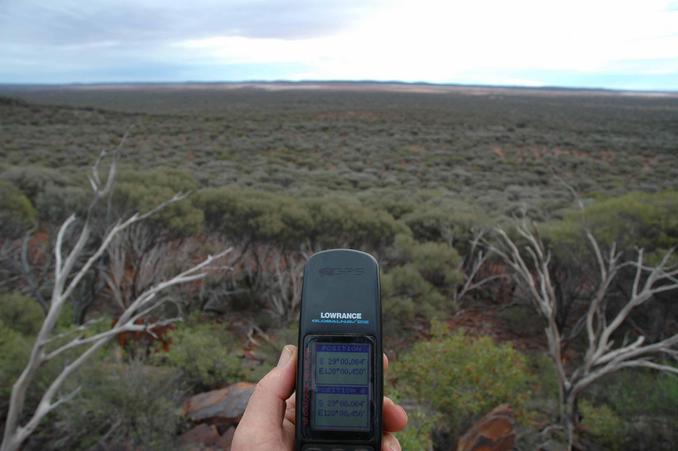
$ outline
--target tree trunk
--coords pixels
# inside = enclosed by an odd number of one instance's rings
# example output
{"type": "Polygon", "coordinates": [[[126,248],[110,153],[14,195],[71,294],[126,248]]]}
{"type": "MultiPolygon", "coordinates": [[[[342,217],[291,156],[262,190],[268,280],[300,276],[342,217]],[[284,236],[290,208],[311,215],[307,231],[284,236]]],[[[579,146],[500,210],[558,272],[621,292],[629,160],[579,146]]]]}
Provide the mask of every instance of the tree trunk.
{"type": "Polygon", "coordinates": [[[19,437],[15,435],[14,437],[10,437],[6,439],[6,443],[2,444],[2,448],[0,448],[0,451],[15,451],[19,450],[19,448],[22,442],[25,438],[26,437],[19,437]]]}
{"type": "Polygon", "coordinates": [[[575,432],[578,421],[577,414],[577,395],[571,391],[566,396],[564,407],[563,416],[561,419],[566,431],[568,444],[568,450],[572,450],[575,438],[575,432]]]}

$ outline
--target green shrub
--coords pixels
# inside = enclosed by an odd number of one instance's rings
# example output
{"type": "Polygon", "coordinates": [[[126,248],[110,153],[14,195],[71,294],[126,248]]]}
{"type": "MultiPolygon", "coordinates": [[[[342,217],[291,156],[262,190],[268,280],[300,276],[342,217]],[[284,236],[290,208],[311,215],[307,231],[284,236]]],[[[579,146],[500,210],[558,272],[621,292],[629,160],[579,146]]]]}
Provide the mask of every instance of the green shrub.
{"type": "Polygon", "coordinates": [[[359,195],[364,205],[374,210],[385,210],[396,219],[400,218],[404,215],[411,212],[416,208],[417,204],[416,200],[411,197],[411,192],[396,190],[390,187],[385,189],[374,189],[361,192],[359,195]]]}
{"type": "Polygon", "coordinates": [[[529,393],[530,376],[526,367],[525,358],[508,344],[497,345],[489,337],[477,338],[466,336],[462,331],[448,336],[444,327],[436,325],[433,339],[415,344],[409,353],[398,362],[394,362],[391,376],[404,396],[413,398],[421,403],[429,405],[440,414],[443,422],[457,435],[474,417],[486,413],[501,403],[510,403],[520,419],[524,414],[524,405],[529,393]]]}
{"type": "Polygon", "coordinates": [[[675,408],[678,404],[678,379],[675,375],[663,373],[651,370],[634,369],[620,371],[605,378],[604,383],[594,386],[594,400],[598,403],[604,403],[609,405],[620,415],[624,417],[631,417],[640,415],[655,416],[665,416],[672,417],[678,422],[678,412],[675,408]]]}
{"type": "Polygon", "coordinates": [[[555,367],[550,356],[543,352],[535,352],[527,356],[527,361],[530,372],[533,376],[533,380],[535,388],[533,391],[534,398],[540,398],[553,406],[553,414],[557,413],[557,402],[559,394],[559,388],[558,379],[555,367]]]}
{"type": "Polygon", "coordinates": [[[464,202],[435,198],[427,202],[422,203],[413,211],[401,217],[411,230],[415,239],[420,242],[433,241],[451,241],[452,245],[462,254],[466,253],[475,227],[481,226],[487,221],[487,217],[476,208],[464,202]]]}
{"type": "Polygon", "coordinates": [[[407,232],[396,233],[392,244],[387,250],[387,257],[390,264],[395,266],[412,263],[424,278],[435,286],[444,288],[462,280],[462,276],[457,270],[461,258],[456,250],[447,243],[429,241],[421,243],[416,241],[408,230],[407,232]]]}
{"type": "Polygon", "coordinates": [[[456,250],[445,243],[437,242],[425,242],[425,243],[417,245],[412,249],[412,256],[413,262],[417,269],[424,278],[435,286],[444,287],[462,281],[462,275],[457,271],[457,267],[460,261],[460,257],[456,250]]]}
{"type": "Polygon", "coordinates": [[[411,298],[399,296],[393,297],[385,297],[382,299],[385,331],[388,336],[398,335],[411,326],[418,316],[427,318],[432,314],[429,308],[418,308],[415,301],[411,298]]]}
{"type": "MultiPolygon", "coordinates": [[[[113,194],[113,205],[117,209],[116,215],[121,216],[136,212],[145,212],[168,200],[178,193],[191,193],[197,189],[197,183],[191,175],[183,171],[173,169],[159,168],[147,171],[121,170],[113,194]]],[[[203,211],[194,205],[195,200],[189,197],[167,207],[154,215],[148,221],[173,234],[182,235],[188,235],[195,234],[201,231],[204,220],[203,211]]]]}
{"type": "Polygon", "coordinates": [[[18,188],[8,181],[0,179],[0,233],[5,237],[14,237],[18,236],[27,229],[36,224],[37,220],[37,213],[27,196],[22,193],[18,188]]]}
{"type": "Polygon", "coordinates": [[[412,249],[417,243],[412,236],[411,232],[410,230],[396,234],[394,237],[392,245],[386,249],[386,257],[392,266],[403,265],[412,261],[412,249]]]}
{"type": "Polygon", "coordinates": [[[14,329],[6,325],[4,321],[0,320],[0,410],[5,411],[9,398],[13,384],[21,373],[28,359],[31,348],[31,341],[14,329]]]}
{"type": "Polygon", "coordinates": [[[579,403],[579,410],[582,416],[582,423],[590,435],[594,437],[595,441],[603,445],[605,449],[614,450],[627,449],[623,446],[626,433],[626,424],[608,405],[595,406],[584,400],[579,403]]]}
{"type": "Polygon", "coordinates": [[[435,290],[430,283],[426,281],[414,265],[408,264],[409,265],[399,266],[391,269],[382,275],[382,296],[389,297],[403,296],[411,298],[418,298],[426,295],[435,290]]]}
{"type": "Polygon", "coordinates": [[[75,214],[80,217],[84,217],[88,207],[92,199],[91,192],[82,187],[70,186],[53,186],[49,189],[39,193],[35,200],[36,209],[39,211],[40,221],[49,224],[62,224],[70,215],[75,214]]]}
{"type": "Polygon", "coordinates": [[[154,357],[157,362],[176,368],[180,371],[183,380],[192,390],[207,390],[226,385],[243,379],[246,375],[242,367],[241,359],[236,353],[239,343],[224,328],[224,324],[190,323],[188,324],[179,324],[176,330],[169,334],[172,340],[169,352],[155,354],[154,357]]]}
{"type": "Polygon", "coordinates": [[[498,316],[502,319],[510,331],[520,337],[532,337],[536,335],[543,335],[545,326],[544,320],[536,315],[535,309],[532,305],[526,304],[514,304],[501,309],[498,316]]]}
{"type": "Polygon", "coordinates": [[[678,209],[678,191],[665,191],[658,193],[647,193],[633,192],[623,196],[596,201],[587,206],[584,210],[578,210],[567,215],[563,221],[550,224],[545,229],[545,234],[554,244],[556,250],[567,255],[581,255],[589,252],[589,245],[584,236],[584,228],[588,227],[602,246],[609,247],[615,241],[619,250],[633,251],[637,248],[644,248],[650,260],[656,261],[668,250],[678,245],[678,217],[675,213],[678,209]]]}
{"type": "Polygon", "coordinates": [[[219,232],[232,239],[245,241],[275,242],[285,246],[308,242],[312,248],[348,246],[359,248],[374,248],[391,243],[395,234],[403,228],[385,211],[366,208],[356,201],[342,197],[307,198],[299,199],[281,194],[237,188],[219,188],[200,191],[197,197],[197,205],[204,210],[206,224],[211,230],[219,232]]]}
{"type": "MultiPolygon", "coordinates": [[[[5,411],[12,390],[12,386],[23,370],[30,355],[34,337],[40,329],[44,316],[40,307],[34,300],[17,293],[0,293],[0,411],[5,411]]],[[[38,372],[36,383],[28,389],[27,404],[31,406],[36,402],[36,386],[43,386],[45,381],[51,377],[53,368],[48,365],[38,372]]]]}
{"type": "Polygon", "coordinates": [[[295,199],[281,195],[250,190],[226,188],[202,190],[196,197],[197,204],[204,212],[207,227],[232,239],[244,241],[275,241],[283,245],[303,240],[308,234],[311,226],[311,219],[308,213],[295,199]]]}
{"type": "Polygon", "coordinates": [[[44,315],[42,310],[36,301],[19,293],[0,293],[0,321],[3,321],[7,326],[20,333],[27,336],[32,336],[36,335],[40,328],[44,319],[44,315]]]}
{"type": "Polygon", "coordinates": [[[397,233],[405,230],[386,210],[369,208],[353,200],[334,195],[329,197],[305,199],[304,204],[312,218],[312,228],[309,234],[310,240],[313,245],[324,247],[348,246],[358,248],[377,249],[392,242],[397,233]]]}
{"type": "Polygon", "coordinates": [[[34,166],[16,166],[8,169],[0,175],[1,178],[10,182],[25,194],[31,202],[35,203],[38,195],[57,187],[62,187],[70,185],[68,177],[62,171],[48,167],[34,166]]]}
{"type": "MultiPolygon", "coordinates": [[[[608,375],[601,383],[593,385],[586,395],[585,401],[589,405],[609,407],[614,415],[622,420],[624,424],[618,434],[605,437],[593,437],[602,444],[606,439],[611,443],[607,445],[625,449],[672,449],[678,438],[678,412],[675,407],[678,403],[678,377],[672,374],[663,373],[648,369],[627,369],[608,375]],[[623,440],[622,445],[616,442],[612,443],[612,440],[623,440]]],[[[583,423],[590,427],[592,422],[587,420],[586,413],[582,408],[583,423]]]]}
{"type": "Polygon", "coordinates": [[[427,323],[433,318],[453,307],[452,305],[446,306],[446,299],[433,285],[423,278],[421,274],[414,266],[410,264],[394,268],[383,274],[381,279],[382,287],[382,299],[385,334],[392,336],[396,336],[411,328],[414,322],[418,320],[427,323]]]}
{"type": "MultiPolygon", "coordinates": [[[[433,446],[433,432],[440,417],[436,412],[427,411],[419,405],[413,405],[413,403],[408,403],[407,410],[408,423],[406,429],[395,434],[403,450],[422,451],[430,451],[433,446]]],[[[398,389],[391,387],[388,393],[389,397],[395,402],[402,405],[405,399],[402,394],[398,389]]]]}
{"type": "Polygon", "coordinates": [[[171,369],[148,366],[134,360],[128,365],[115,364],[105,359],[96,359],[84,367],[70,383],[71,389],[77,385],[82,389],[75,399],[56,410],[54,422],[50,427],[50,435],[56,435],[47,440],[43,447],[56,450],[63,449],[83,450],[102,447],[120,449],[179,449],[174,442],[181,419],[179,406],[181,395],[177,372],[171,369]]]}
{"type": "MultiPolygon", "coordinates": [[[[20,295],[3,295],[1,303],[11,298],[11,308],[2,308],[0,323],[0,412],[6,411],[12,387],[27,363],[32,349],[35,334],[42,321],[42,313],[38,306],[36,311],[32,306],[37,307],[35,301],[25,298],[20,295]],[[5,321],[11,321],[13,317],[15,322],[9,326],[5,321]],[[23,309],[24,304],[29,308],[23,309]],[[30,300],[28,304],[23,303],[30,300]]],[[[61,371],[70,358],[72,362],[72,354],[66,353],[62,358],[58,358],[51,361],[39,368],[32,383],[29,385],[26,396],[25,412],[29,412],[36,408],[44,392],[54,379],[61,371]]]]}
{"type": "Polygon", "coordinates": [[[431,415],[417,409],[410,409],[408,412],[408,423],[407,428],[403,431],[395,434],[398,439],[403,450],[414,451],[430,451],[433,446],[432,434],[436,424],[439,419],[437,415],[431,415]]]}
{"type": "Polygon", "coordinates": [[[299,323],[295,321],[284,328],[273,330],[267,330],[268,339],[261,339],[256,334],[254,338],[258,340],[258,344],[252,353],[257,359],[244,359],[243,366],[246,371],[246,379],[253,382],[257,382],[275,366],[285,345],[293,343],[296,344],[298,339],[299,323]]]}

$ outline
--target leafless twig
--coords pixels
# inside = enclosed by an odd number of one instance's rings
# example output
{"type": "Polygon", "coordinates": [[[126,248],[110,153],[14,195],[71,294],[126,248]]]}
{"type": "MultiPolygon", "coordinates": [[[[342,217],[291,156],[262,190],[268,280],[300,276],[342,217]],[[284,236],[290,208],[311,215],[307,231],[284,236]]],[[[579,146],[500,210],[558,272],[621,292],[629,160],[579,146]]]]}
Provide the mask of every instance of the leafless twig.
{"type": "Polygon", "coordinates": [[[49,349],[50,345],[65,337],[61,335],[52,335],[63,307],[75,289],[108,248],[113,240],[132,225],[142,221],[162,209],[184,198],[184,194],[178,194],[142,215],[138,213],[117,222],[106,232],[98,247],[88,257],[80,267],[76,268],[77,263],[82,260],[91,230],[91,223],[95,206],[111,191],[116,171],[117,151],[114,156],[105,183],[99,176],[99,165],[106,154],[102,152],[93,169],[90,182],[95,195],[72,248],[65,249],[65,237],[76,225],[76,215],[71,215],[60,227],[54,247],[54,282],[48,311],[34,344],[27,364],[12,389],[0,451],[16,451],[47,415],[62,404],[72,399],[77,394],[78,389],[64,396],[57,396],[67,378],[108,342],[119,333],[129,331],[147,331],[151,328],[177,320],[171,319],[149,324],[136,324],[135,321],[160,305],[168,298],[158,297],[161,292],[176,285],[199,280],[206,276],[208,267],[216,260],[231,252],[230,248],[214,256],[210,256],[200,263],[165,281],[160,282],[148,288],[137,296],[125,309],[113,327],[107,331],[88,337],[78,336],[54,349],[49,349]],[[25,424],[20,425],[19,421],[24,415],[26,394],[39,368],[49,361],[67,352],[79,350],[76,358],[67,364],[44,392],[38,405],[25,424]]]}
{"type": "Polygon", "coordinates": [[[678,334],[655,343],[646,343],[645,336],[639,336],[632,343],[616,342],[612,337],[627,320],[632,310],[648,302],[657,294],[678,289],[678,271],[667,266],[673,251],[667,252],[657,266],[644,265],[644,251],[639,249],[636,260],[622,262],[620,253],[613,244],[608,252],[603,252],[591,232],[587,231],[586,236],[594,252],[598,270],[598,287],[588,303],[588,309],[576,327],[586,328],[588,344],[583,361],[572,370],[566,369],[561,353],[563,338],[556,322],[558,304],[550,269],[551,253],[546,250],[535,226],[525,220],[516,229],[526,244],[521,250],[503,229],[497,229],[499,242],[492,250],[502,257],[529,293],[533,305],[546,322],[545,330],[550,355],[555,366],[559,384],[561,418],[567,431],[571,447],[574,437],[574,428],[576,424],[576,405],[579,395],[593,383],[608,374],[629,367],[644,367],[678,374],[678,368],[656,362],[656,357],[676,355],[678,345],[678,334]],[[619,311],[610,317],[607,307],[609,289],[621,269],[627,267],[635,268],[632,290],[629,297],[619,311]]]}

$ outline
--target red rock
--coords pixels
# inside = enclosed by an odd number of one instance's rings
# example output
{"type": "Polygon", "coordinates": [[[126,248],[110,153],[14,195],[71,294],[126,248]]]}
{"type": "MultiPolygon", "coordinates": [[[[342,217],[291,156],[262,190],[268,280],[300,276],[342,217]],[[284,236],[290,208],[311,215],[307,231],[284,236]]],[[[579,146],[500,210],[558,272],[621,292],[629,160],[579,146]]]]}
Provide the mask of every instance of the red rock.
{"type": "Polygon", "coordinates": [[[513,411],[509,405],[504,404],[499,406],[486,415],[459,439],[457,446],[457,451],[512,451],[515,439],[513,411]]]}
{"type": "Polygon", "coordinates": [[[221,438],[216,427],[205,424],[201,424],[181,435],[180,442],[191,449],[200,449],[204,447],[216,446],[221,438]]]}
{"type": "Polygon", "coordinates": [[[220,438],[216,443],[216,447],[221,450],[230,451],[233,438],[235,431],[235,427],[231,426],[220,438]]]}
{"type": "Polygon", "coordinates": [[[222,389],[199,394],[192,397],[185,402],[183,408],[184,415],[194,422],[208,422],[212,424],[236,424],[242,416],[246,407],[250,397],[254,390],[254,384],[241,382],[222,389]]]}

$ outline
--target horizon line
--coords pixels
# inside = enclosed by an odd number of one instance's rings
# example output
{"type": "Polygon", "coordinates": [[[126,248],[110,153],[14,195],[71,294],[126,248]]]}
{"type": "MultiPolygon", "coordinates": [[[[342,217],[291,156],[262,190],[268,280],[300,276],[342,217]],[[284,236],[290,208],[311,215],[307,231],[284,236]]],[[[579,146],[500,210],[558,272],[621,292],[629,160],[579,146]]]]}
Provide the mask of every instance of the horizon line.
{"type": "Polygon", "coordinates": [[[297,80],[275,79],[227,80],[215,81],[193,80],[171,81],[164,80],[150,81],[105,81],[83,82],[79,81],[67,82],[0,82],[0,87],[10,86],[15,87],[66,87],[120,85],[178,85],[199,84],[210,85],[285,84],[363,84],[386,85],[392,84],[416,86],[473,88],[496,88],[528,90],[599,91],[615,93],[635,93],[678,94],[678,89],[613,88],[598,86],[536,85],[504,84],[465,83],[445,82],[358,79],[343,80],[339,79],[307,79],[297,80]]]}

